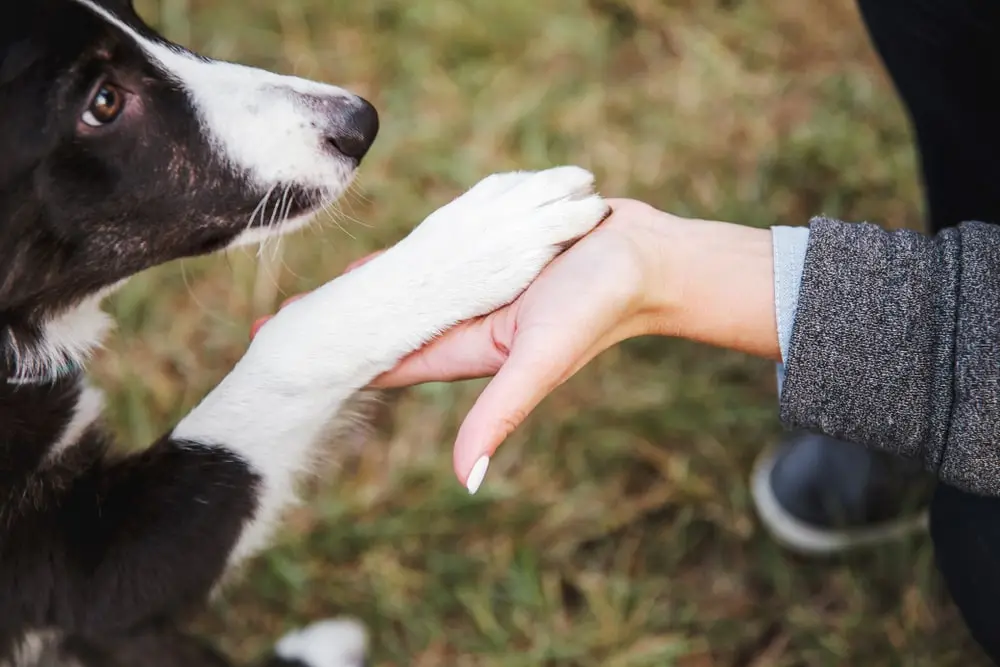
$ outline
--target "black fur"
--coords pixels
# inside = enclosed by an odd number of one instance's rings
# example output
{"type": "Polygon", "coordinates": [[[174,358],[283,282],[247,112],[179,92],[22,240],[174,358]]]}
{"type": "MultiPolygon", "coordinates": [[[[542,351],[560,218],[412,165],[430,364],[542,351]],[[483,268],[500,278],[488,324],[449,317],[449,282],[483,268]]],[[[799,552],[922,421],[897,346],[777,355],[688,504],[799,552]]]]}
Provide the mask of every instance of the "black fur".
{"type": "Polygon", "coordinates": [[[0,564],[0,589],[5,592],[0,614],[1,641],[9,645],[29,629],[54,627],[78,639],[98,640],[129,632],[153,622],[173,618],[200,605],[225,568],[227,556],[253,506],[256,478],[241,462],[219,450],[163,440],[137,455],[116,456],[101,433],[89,433],[63,456],[43,470],[5,484],[0,523],[4,528],[0,564]]]}
{"type": "MultiPolygon", "coordinates": [[[[89,667],[215,667],[228,664],[221,655],[174,630],[174,621],[203,603],[220,578],[245,522],[255,509],[258,478],[246,463],[224,449],[163,439],[137,454],[117,450],[98,426],[90,426],[58,457],[52,451],[70,423],[81,399],[81,370],[70,365],[47,382],[12,383],[24,358],[41,346],[46,320],[136,272],[173,259],[218,250],[241,233],[264,194],[215,155],[183,90],[121,31],[73,0],[10,0],[0,11],[0,351],[0,666],[7,667],[30,632],[51,631],[41,655],[16,666],[77,664],[89,667]],[[109,81],[127,92],[126,109],[115,123],[98,129],[80,123],[100,84],[109,81]]],[[[347,158],[360,160],[377,131],[376,117],[367,112],[346,119],[352,130],[328,139],[347,158]]],[[[160,40],[124,0],[98,2],[146,37],[160,40]]],[[[324,195],[304,187],[289,187],[289,215],[313,209],[324,195]]]]}
{"type": "MultiPolygon", "coordinates": [[[[264,193],[248,186],[213,154],[184,93],[129,38],[84,7],[67,0],[13,0],[0,17],[0,201],[0,343],[7,351],[30,344],[38,337],[41,319],[137,272],[172,259],[219,250],[241,233],[264,193]],[[108,80],[126,90],[129,102],[121,118],[111,126],[95,129],[81,125],[80,118],[101,82],[108,80]]],[[[314,206],[320,193],[291,188],[291,214],[314,206]]],[[[125,2],[112,2],[119,17],[148,37],[153,34],[125,2]]]]}

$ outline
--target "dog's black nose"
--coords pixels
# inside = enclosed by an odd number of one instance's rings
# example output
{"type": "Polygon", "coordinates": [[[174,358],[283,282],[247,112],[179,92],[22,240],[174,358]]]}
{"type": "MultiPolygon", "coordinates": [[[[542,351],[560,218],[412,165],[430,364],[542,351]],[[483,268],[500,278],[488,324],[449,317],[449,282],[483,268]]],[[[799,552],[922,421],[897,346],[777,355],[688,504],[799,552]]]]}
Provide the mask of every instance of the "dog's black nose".
{"type": "Polygon", "coordinates": [[[371,104],[359,96],[350,107],[339,112],[328,130],[327,142],[333,146],[337,151],[347,157],[360,161],[367,153],[376,138],[379,128],[379,120],[377,111],[371,104]]]}

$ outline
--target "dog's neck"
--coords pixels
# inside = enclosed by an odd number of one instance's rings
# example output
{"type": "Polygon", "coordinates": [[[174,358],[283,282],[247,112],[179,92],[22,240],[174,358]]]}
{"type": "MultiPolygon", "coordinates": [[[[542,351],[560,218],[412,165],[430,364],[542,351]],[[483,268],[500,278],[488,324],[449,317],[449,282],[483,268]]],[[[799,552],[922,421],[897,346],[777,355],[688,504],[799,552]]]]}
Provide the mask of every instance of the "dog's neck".
{"type": "Polygon", "coordinates": [[[41,317],[34,321],[28,318],[20,318],[0,323],[0,338],[2,342],[3,352],[0,368],[1,381],[11,384],[34,384],[53,381],[66,374],[78,372],[83,366],[90,355],[100,344],[111,325],[111,319],[100,309],[100,302],[107,293],[99,293],[59,312],[41,317]]]}

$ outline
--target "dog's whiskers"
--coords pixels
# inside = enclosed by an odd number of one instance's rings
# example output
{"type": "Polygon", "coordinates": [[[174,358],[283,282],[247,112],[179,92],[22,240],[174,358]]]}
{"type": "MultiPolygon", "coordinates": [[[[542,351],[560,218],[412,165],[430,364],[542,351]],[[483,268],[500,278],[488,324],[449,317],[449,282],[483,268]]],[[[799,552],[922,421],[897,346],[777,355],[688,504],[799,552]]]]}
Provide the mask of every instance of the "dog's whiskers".
{"type": "Polygon", "coordinates": [[[294,197],[290,197],[292,185],[285,185],[281,197],[276,199],[267,224],[265,228],[268,233],[260,243],[257,252],[258,273],[253,298],[255,312],[263,312],[271,307],[281,292],[280,283],[277,270],[278,266],[285,266],[282,250],[282,241],[277,235],[271,233],[286,221],[291,208],[294,202],[294,197]],[[273,241],[273,253],[265,254],[268,243],[273,241]]]}
{"type": "Polygon", "coordinates": [[[265,210],[271,195],[278,185],[274,184],[266,192],[252,212],[245,228],[244,229],[245,232],[251,230],[258,214],[262,214],[264,210],[265,210]]]}
{"type": "Polygon", "coordinates": [[[344,214],[342,210],[338,207],[337,202],[329,202],[322,207],[322,212],[325,216],[325,220],[331,222],[342,232],[355,241],[356,237],[338,220],[338,216],[353,222],[358,222],[344,214]]]}
{"type": "MultiPolygon", "coordinates": [[[[357,182],[352,181],[345,192],[346,197],[342,200],[344,205],[349,205],[352,203],[350,198],[354,196],[359,204],[366,205],[372,203],[364,194],[357,182]]],[[[340,211],[353,222],[368,229],[372,229],[372,225],[365,222],[345,213],[342,206],[340,211]]]]}
{"type": "Polygon", "coordinates": [[[186,260],[182,259],[180,263],[181,276],[186,290],[191,299],[201,312],[220,324],[226,327],[233,326],[235,322],[231,318],[227,318],[214,310],[206,306],[198,297],[189,279],[186,260]]]}
{"type": "MultiPolygon", "coordinates": [[[[288,221],[293,206],[295,202],[295,197],[290,192],[290,188],[287,188],[284,196],[287,198],[281,218],[279,219],[278,226],[283,226],[288,221]]],[[[278,247],[276,243],[276,255],[278,247]]]]}
{"type": "Polygon", "coordinates": [[[258,249],[258,258],[262,255],[269,241],[276,238],[272,231],[280,224],[282,217],[282,213],[285,208],[287,199],[291,189],[292,185],[285,185],[281,197],[276,201],[266,228],[268,232],[258,249]]]}
{"type": "Polygon", "coordinates": [[[353,179],[348,185],[345,194],[356,197],[364,204],[371,204],[372,200],[367,197],[364,192],[364,189],[360,183],[360,179],[353,179]]]}

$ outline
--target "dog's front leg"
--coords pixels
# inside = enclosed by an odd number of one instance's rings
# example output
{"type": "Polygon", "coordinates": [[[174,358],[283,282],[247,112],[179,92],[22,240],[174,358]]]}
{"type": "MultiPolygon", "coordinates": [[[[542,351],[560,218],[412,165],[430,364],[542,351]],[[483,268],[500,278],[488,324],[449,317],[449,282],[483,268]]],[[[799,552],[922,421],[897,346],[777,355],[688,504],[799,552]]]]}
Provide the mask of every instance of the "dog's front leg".
{"type": "MultiPolygon", "coordinates": [[[[591,193],[592,176],[577,168],[563,168],[532,174],[509,174],[490,177],[448,206],[433,214],[402,242],[378,258],[290,305],[262,329],[237,367],[173,430],[143,452],[106,457],[107,441],[96,428],[84,428],[59,459],[11,490],[2,517],[8,531],[0,549],[0,574],[16,573],[16,579],[1,580],[0,622],[0,658],[8,647],[3,642],[25,631],[52,628],[84,638],[109,637],[201,602],[228,567],[263,546],[284,508],[294,501],[297,476],[309,469],[314,447],[344,401],[410,352],[455,323],[487,313],[515,298],[566,243],[590,231],[606,213],[606,204],[591,193]]],[[[282,641],[290,652],[321,647],[332,665],[357,664],[358,633],[323,623],[282,641]]]]}
{"type": "Polygon", "coordinates": [[[296,478],[310,467],[312,450],[343,402],[409,353],[455,323],[487,313],[513,300],[565,245],[594,228],[607,213],[607,205],[592,192],[593,176],[578,168],[564,167],[535,173],[511,173],[491,176],[450,204],[431,215],[402,242],[374,260],[288,306],[261,330],[250,349],[234,370],[171,434],[171,439],[187,445],[227,451],[247,465],[259,481],[256,506],[230,556],[230,564],[263,547],[282,510],[295,499],[296,478]]]}

